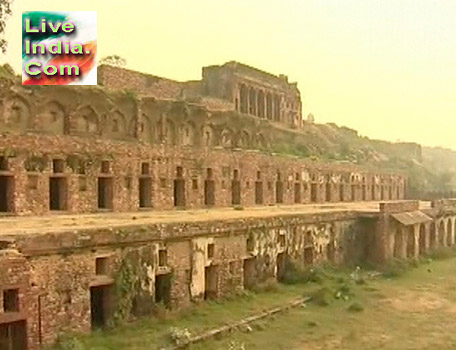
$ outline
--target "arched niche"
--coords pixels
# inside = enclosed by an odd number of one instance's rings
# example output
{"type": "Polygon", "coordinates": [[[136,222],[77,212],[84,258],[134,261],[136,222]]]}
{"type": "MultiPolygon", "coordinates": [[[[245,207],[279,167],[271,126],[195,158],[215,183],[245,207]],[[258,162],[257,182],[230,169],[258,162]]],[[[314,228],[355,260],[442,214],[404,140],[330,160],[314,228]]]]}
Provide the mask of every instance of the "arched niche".
{"type": "Polygon", "coordinates": [[[185,122],[182,128],[182,144],[185,146],[192,146],[196,145],[197,141],[197,133],[195,125],[191,122],[187,122],[186,124],[185,122]]]}
{"type": "Polygon", "coordinates": [[[268,142],[265,136],[261,133],[258,133],[256,139],[256,144],[259,149],[267,149],[268,147],[268,142]]]}
{"type": "Polygon", "coordinates": [[[139,136],[140,140],[151,143],[155,142],[154,141],[154,131],[152,123],[149,116],[145,115],[143,115],[140,122],[139,129],[139,136]]]}
{"type": "Polygon", "coordinates": [[[85,106],[78,110],[75,115],[74,120],[74,129],[77,133],[90,134],[99,134],[99,118],[97,114],[91,106],[85,106]]]}
{"type": "Polygon", "coordinates": [[[166,144],[172,145],[176,145],[177,143],[177,137],[175,125],[170,119],[166,119],[166,121],[164,127],[164,140],[166,144]]]}
{"type": "Polygon", "coordinates": [[[66,129],[65,125],[66,121],[64,108],[61,104],[55,101],[51,101],[42,106],[41,111],[39,114],[35,123],[35,129],[46,133],[56,135],[60,135],[64,134],[66,129]]]}
{"type": "Polygon", "coordinates": [[[128,135],[127,128],[127,122],[125,116],[120,112],[116,110],[108,115],[107,126],[107,133],[108,135],[116,138],[120,138],[125,137],[128,135]]]}
{"type": "Polygon", "coordinates": [[[246,148],[250,147],[251,143],[251,139],[250,135],[246,130],[242,130],[239,136],[238,142],[238,146],[241,147],[246,148]]]}
{"type": "Polygon", "coordinates": [[[233,144],[233,139],[232,141],[233,134],[231,130],[227,128],[226,128],[222,130],[220,137],[220,142],[221,146],[226,147],[231,147],[233,144]]]}
{"type": "Polygon", "coordinates": [[[243,84],[241,84],[240,87],[240,112],[243,113],[247,114],[248,112],[248,91],[247,87],[243,84]]]}
{"type": "Polygon", "coordinates": [[[214,135],[212,127],[209,125],[205,125],[202,129],[202,138],[203,146],[208,147],[213,146],[214,142],[214,135]]]}
{"type": "Polygon", "coordinates": [[[6,101],[4,111],[4,122],[8,131],[24,132],[31,128],[32,126],[31,110],[29,104],[22,98],[18,96],[6,101]]]}

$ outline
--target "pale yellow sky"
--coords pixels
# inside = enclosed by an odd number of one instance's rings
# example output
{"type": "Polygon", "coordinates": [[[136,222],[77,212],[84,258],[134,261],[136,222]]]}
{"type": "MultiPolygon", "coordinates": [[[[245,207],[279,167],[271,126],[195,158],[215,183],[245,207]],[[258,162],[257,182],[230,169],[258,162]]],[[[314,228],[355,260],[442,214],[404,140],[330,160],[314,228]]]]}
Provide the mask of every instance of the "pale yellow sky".
{"type": "Polygon", "coordinates": [[[8,22],[7,35],[9,50],[6,57],[0,57],[0,62],[8,61],[19,73],[21,64],[21,12],[31,10],[98,10],[98,42],[99,58],[111,54],[118,54],[126,59],[128,68],[178,80],[200,79],[202,66],[236,60],[276,74],[286,73],[291,81],[297,81],[303,98],[303,116],[313,112],[317,122],[333,122],[355,128],[364,136],[389,140],[413,141],[428,145],[443,146],[456,149],[456,75],[456,0],[153,0],[80,0],[71,2],[67,0],[15,0],[14,15],[8,22]]]}

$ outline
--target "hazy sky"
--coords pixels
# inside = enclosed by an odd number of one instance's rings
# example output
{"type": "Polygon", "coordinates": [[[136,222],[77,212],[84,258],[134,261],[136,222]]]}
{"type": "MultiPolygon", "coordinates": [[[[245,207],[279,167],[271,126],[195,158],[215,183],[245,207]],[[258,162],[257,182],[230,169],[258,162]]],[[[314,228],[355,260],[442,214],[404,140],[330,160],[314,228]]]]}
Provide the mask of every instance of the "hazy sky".
{"type": "Polygon", "coordinates": [[[317,122],[332,122],[357,129],[362,135],[389,140],[414,141],[424,144],[456,148],[456,0],[184,0],[78,0],[73,2],[62,0],[15,0],[14,15],[8,22],[7,35],[9,50],[6,57],[0,57],[0,62],[9,61],[19,73],[21,53],[21,12],[29,10],[98,10],[98,42],[99,58],[110,54],[118,54],[126,59],[128,68],[178,80],[200,79],[202,66],[236,60],[276,74],[285,73],[291,81],[297,81],[303,98],[303,116],[313,112],[317,122]]]}

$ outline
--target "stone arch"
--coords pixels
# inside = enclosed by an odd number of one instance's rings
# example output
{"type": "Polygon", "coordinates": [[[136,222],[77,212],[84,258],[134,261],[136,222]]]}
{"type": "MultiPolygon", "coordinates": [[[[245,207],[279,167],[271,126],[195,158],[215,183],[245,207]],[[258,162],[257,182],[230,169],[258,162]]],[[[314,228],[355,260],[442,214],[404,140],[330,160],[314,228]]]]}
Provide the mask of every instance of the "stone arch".
{"type": "Polygon", "coordinates": [[[267,149],[268,147],[268,143],[266,138],[262,133],[258,133],[256,139],[256,144],[259,149],[267,149]]]}
{"type": "Polygon", "coordinates": [[[429,242],[430,248],[434,249],[437,245],[436,228],[436,223],[432,222],[431,221],[430,228],[430,237],[429,242]]]}
{"type": "Polygon", "coordinates": [[[265,96],[263,90],[259,90],[257,97],[258,115],[261,118],[265,118],[265,96]]]}
{"type": "Polygon", "coordinates": [[[270,92],[267,92],[266,97],[266,115],[267,119],[271,120],[273,117],[273,105],[272,96],[270,92]]]}
{"type": "Polygon", "coordinates": [[[50,101],[45,104],[40,108],[41,112],[38,116],[37,120],[35,124],[35,129],[49,134],[57,135],[61,135],[65,133],[66,129],[66,123],[65,112],[63,106],[59,103],[55,101],[50,101]]]}
{"type": "Polygon", "coordinates": [[[445,245],[445,224],[443,219],[440,221],[438,233],[439,245],[441,247],[445,245]]]}
{"type": "Polygon", "coordinates": [[[214,142],[214,135],[213,128],[209,125],[205,125],[202,129],[202,138],[203,146],[208,147],[213,146],[214,142]]]}
{"type": "Polygon", "coordinates": [[[8,127],[8,129],[16,131],[23,132],[31,128],[32,126],[31,110],[30,106],[27,101],[22,98],[18,96],[16,96],[5,103],[5,114],[4,118],[5,123],[8,127]]]}
{"type": "Polygon", "coordinates": [[[95,134],[99,132],[99,118],[97,114],[91,106],[85,106],[78,110],[76,114],[75,121],[75,131],[82,133],[95,134]]]}
{"type": "Polygon", "coordinates": [[[414,227],[412,226],[408,226],[410,227],[407,227],[405,231],[406,231],[407,247],[407,257],[414,257],[415,255],[415,238],[414,227]]]}
{"type": "Polygon", "coordinates": [[[177,143],[177,138],[175,124],[170,119],[166,119],[165,125],[164,128],[164,137],[165,143],[169,144],[170,145],[176,145],[177,143]]]}
{"type": "Polygon", "coordinates": [[[110,136],[119,137],[123,137],[127,135],[127,124],[125,116],[120,112],[116,110],[108,117],[108,121],[107,125],[108,133],[110,136]]]}
{"type": "Polygon", "coordinates": [[[403,258],[404,256],[404,236],[403,232],[401,228],[398,228],[395,233],[394,236],[394,257],[397,258],[403,258]]]}
{"type": "Polygon", "coordinates": [[[452,241],[453,236],[452,227],[452,223],[450,218],[448,218],[447,221],[446,241],[447,246],[452,246],[453,242],[452,241]]]}
{"type": "Polygon", "coordinates": [[[140,122],[139,129],[139,138],[143,141],[150,142],[148,143],[153,143],[154,141],[154,131],[152,123],[150,117],[144,114],[143,115],[140,122]]]}
{"type": "Polygon", "coordinates": [[[426,251],[426,227],[424,223],[421,223],[419,227],[419,254],[424,254],[426,251]]]}
{"type": "Polygon", "coordinates": [[[247,87],[243,84],[241,84],[240,87],[240,112],[243,113],[247,114],[248,112],[248,91],[247,87]]]}
{"type": "Polygon", "coordinates": [[[280,121],[280,112],[281,108],[280,103],[281,105],[281,99],[279,95],[274,95],[274,120],[279,121],[280,121]]]}
{"type": "Polygon", "coordinates": [[[226,147],[230,147],[234,144],[233,143],[232,139],[233,135],[232,131],[229,129],[227,128],[222,130],[220,138],[221,146],[226,147]]]}
{"type": "Polygon", "coordinates": [[[183,125],[182,130],[182,145],[187,146],[192,146],[196,145],[197,139],[197,135],[196,128],[193,122],[188,122],[183,125]]]}
{"type": "Polygon", "coordinates": [[[257,98],[257,93],[255,89],[254,88],[250,88],[249,91],[249,111],[248,113],[252,115],[257,115],[257,104],[256,106],[257,98]]]}
{"type": "Polygon", "coordinates": [[[250,144],[251,140],[250,135],[246,130],[242,130],[240,133],[238,141],[238,146],[241,147],[245,148],[250,147],[250,144]]]}

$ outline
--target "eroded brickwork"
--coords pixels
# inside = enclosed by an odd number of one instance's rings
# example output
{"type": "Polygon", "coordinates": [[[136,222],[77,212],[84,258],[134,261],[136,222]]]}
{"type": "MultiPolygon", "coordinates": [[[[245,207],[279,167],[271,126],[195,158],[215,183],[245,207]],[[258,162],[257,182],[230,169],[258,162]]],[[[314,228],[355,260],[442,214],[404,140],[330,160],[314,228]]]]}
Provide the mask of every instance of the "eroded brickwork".
{"type": "Polygon", "coordinates": [[[343,209],[333,210],[337,203],[404,199],[406,191],[406,179],[403,175],[363,168],[353,164],[329,163],[273,153],[272,145],[305,137],[298,130],[302,122],[300,91],[283,76],[274,76],[234,62],[223,65],[204,68],[202,80],[182,83],[110,67],[99,69],[100,81],[106,87],[24,87],[0,79],[0,212],[7,216],[0,225],[0,348],[35,349],[54,342],[62,332],[84,332],[116,321],[153,314],[158,305],[180,309],[195,301],[221,297],[270,279],[281,280],[289,262],[305,268],[328,261],[337,264],[353,264],[367,260],[384,261],[393,256],[416,256],[434,244],[449,245],[455,242],[449,202],[436,202],[433,209],[424,214],[414,202],[386,203],[373,212],[343,209]],[[211,208],[190,213],[195,216],[220,210],[220,218],[209,217],[203,221],[168,219],[158,210],[211,208]],[[307,203],[332,205],[293,214],[294,209],[307,203]],[[239,213],[235,219],[224,218],[221,207],[234,207],[239,213]],[[429,226],[425,236],[417,238],[423,223],[429,226]],[[242,212],[254,206],[262,216],[242,212]],[[435,223],[439,233],[433,235],[430,222],[435,223]],[[110,225],[109,216],[121,221],[110,225]],[[53,228],[53,222],[61,222],[60,228],[53,228]],[[58,214],[78,214],[73,217],[58,214]]]}

